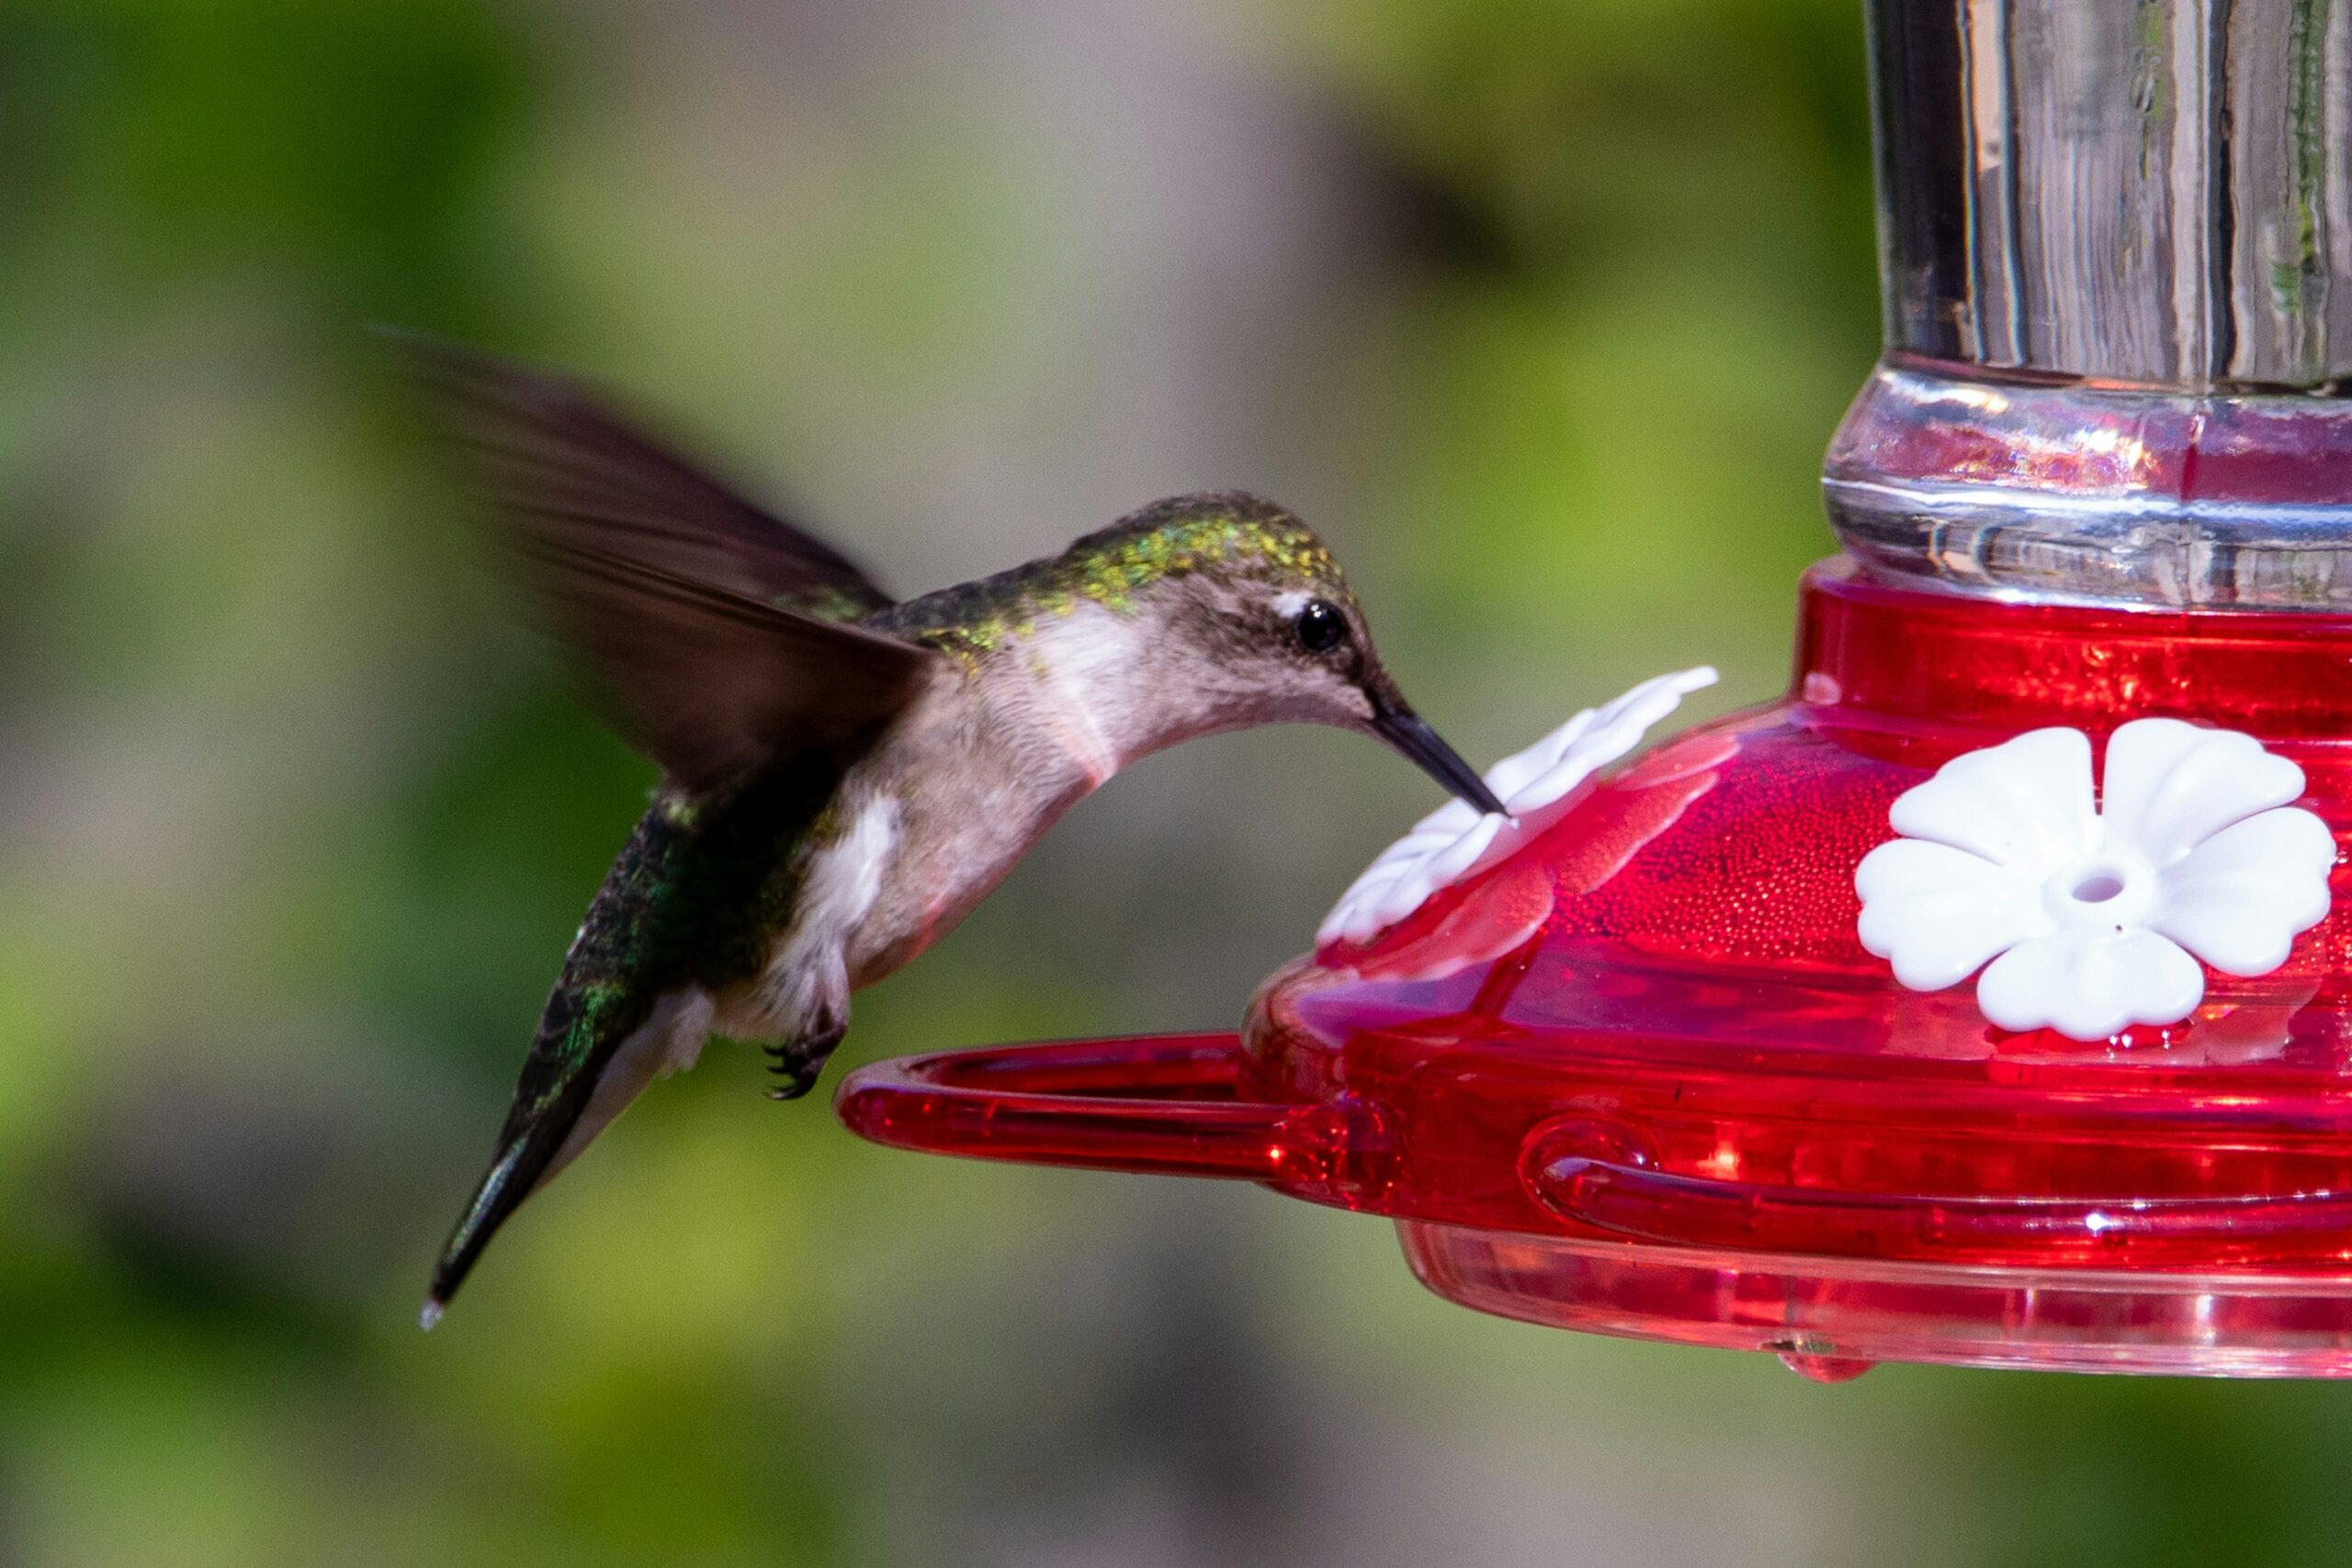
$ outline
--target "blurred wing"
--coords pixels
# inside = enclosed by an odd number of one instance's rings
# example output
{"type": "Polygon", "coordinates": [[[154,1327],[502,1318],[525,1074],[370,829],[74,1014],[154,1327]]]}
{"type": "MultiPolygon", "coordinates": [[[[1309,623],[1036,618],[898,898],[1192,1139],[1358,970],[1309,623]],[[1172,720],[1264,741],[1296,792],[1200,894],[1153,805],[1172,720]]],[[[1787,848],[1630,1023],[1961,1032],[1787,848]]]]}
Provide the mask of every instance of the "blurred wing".
{"type": "Polygon", "coordinates": [[[718,790],[785,757],[836,747],[899,711],[938,657],[924,649],[808,612],[831,608],[862,614],[889,603],[877,588],[830,547],[758,510],[622,424],[568,382],[436,344],[415,349],[442,419],[481,482],[544,629],[575,651],[594,678],[614,727],[678,784],[699,794],[718,790]]]}
{"type": "Polygon", "coordinates": [[[572,648],[592,672],[614,727],[637,749],[661,764],[671,780],[700,795],[720,790],[776,761],[839,747],[902,709],[939,658],[925,649],[854,626],[814,619],[639,561],[562,544],[534,541],[525,544],[523,581],[536,592],[549,632],[572,648]]]}
{"type": "Polygon", "coordinates": [[[524,539],[576,546],[825,619],[854,620],[893,602],[864,571],[824,542],[753,504],[634,427],[584,388],[563,378],[442,343],[403,338],[444,427],[467,457],[488,502],[524,539]]]}

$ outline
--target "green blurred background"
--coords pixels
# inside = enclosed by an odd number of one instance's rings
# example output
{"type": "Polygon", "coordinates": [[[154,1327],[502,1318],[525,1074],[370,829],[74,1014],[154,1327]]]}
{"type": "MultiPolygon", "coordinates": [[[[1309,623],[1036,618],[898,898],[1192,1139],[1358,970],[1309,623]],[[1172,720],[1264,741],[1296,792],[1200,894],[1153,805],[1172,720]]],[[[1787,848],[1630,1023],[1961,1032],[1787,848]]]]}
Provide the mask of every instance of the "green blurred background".
{"type": "MultiPolygon", "coordinates": [[[[0,16],[0,1561],[64,1564],[683,1563],[1891,1564],[2342,1561],[2352,1395],[2315,1385],[2237,1386],[1883,1369],[1849,1387],[1809,1386],[1768,1359],[1589,1339],[1480,1318],[1420,1292],[1381,1224],[1227,1187],[933,1161],[860,1145],[812,1103],[768,1104],[754,1055],[722,1052],[648,1100],[512,1228],[438,1333],[413,1326],[427,1262],[484,1157],[547,981],[650,780],[501,615],[366,324],[396,321],[606,377],[910,590],[1035,555],[1164,491],[1239,484],[1288,500],[1340,547],[1408,689],[1473,758],[1491,759],[1648,672],[1712,660],[1727,678],[1701,713],[1767,697],[1784,668],[1796,571],[1828,547],[1814,487],[1820,449],[1876,345],[1861,48],[1856,0],[735,1],[492,6],[484,0],[4,0],[0,16]]],[[[1151,761],[1083,806],[962,931],[859,1003],[848,1060],[968,1043],[1227,1023],[1362,863],[1432,799],[1421,777],[1359,739],[1305,730],[1221,739],[1151,761]]]]}

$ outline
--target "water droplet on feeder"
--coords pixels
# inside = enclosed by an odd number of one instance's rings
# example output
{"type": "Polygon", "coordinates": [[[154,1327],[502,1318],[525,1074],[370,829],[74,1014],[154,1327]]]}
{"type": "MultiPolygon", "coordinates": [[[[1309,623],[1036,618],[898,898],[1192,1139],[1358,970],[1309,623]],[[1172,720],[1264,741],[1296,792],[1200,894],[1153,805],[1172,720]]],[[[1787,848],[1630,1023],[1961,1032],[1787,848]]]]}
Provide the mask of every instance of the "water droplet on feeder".
{"type": "Polygon", "coordinates": [[[1832,1356],[1796,1351],[1780,1352],[1780,1359],[1793,1371],[1811,1381],[1823,1383],[1838,1383],[1855,1380],[1876,1365],[1875,1361],[1864,1359],[1832,1356]]]}

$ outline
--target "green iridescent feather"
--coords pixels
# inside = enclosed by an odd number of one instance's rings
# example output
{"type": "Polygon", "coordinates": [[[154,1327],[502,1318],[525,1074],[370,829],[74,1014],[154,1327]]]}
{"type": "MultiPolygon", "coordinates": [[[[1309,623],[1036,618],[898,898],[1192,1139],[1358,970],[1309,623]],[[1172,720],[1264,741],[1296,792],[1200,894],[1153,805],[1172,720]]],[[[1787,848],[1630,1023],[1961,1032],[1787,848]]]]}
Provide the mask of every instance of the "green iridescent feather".
{"type": "Polygon", "coordinates": [[[933,647],[971,666],[1030,632],[1043,619],[1069,615],[1089,603],[1123,614],[1132,610],[1137,594],[1157,582],[1206,567],[1261,565],[1267,579],[1307,586],[1329,598],[1351,598],[1338,565],[1319,540],[1292,514],[1255,497],[1236,492],[1175,498],[1138,512],[1109,528],[1082,537],[1060,554],[872,614],[864,624],[933,647]]]}

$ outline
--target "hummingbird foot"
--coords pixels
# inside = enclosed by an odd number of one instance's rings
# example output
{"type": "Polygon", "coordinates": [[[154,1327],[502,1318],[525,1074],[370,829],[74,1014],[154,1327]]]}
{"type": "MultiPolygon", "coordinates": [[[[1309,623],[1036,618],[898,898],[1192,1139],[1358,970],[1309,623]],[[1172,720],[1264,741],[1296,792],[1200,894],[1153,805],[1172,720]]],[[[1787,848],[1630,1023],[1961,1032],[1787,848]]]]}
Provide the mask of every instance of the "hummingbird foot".
{"type": "Polygon", "coordinates": [[[767,1054],[776,1058],[770,1070],[780,1081],[766,1091],[768,1099],[778,1101],[788,1101],[802,1098],[813,1088],[820,1074],[822,1063],[786,1059],[786,1047],[770,1047],[767,1054]]]}
{"type": "Polygon", "coordinates": [[[802,1098],[816,1085],[825,1064],[847,1032],[847,1020],[829,1018],[816,1029],[797,1038],[763,1046],[763,1053],[771,1058],[771,1070],[781,1081],[767,1091],[769,1099],[784,1102],[802,1098]]]}

